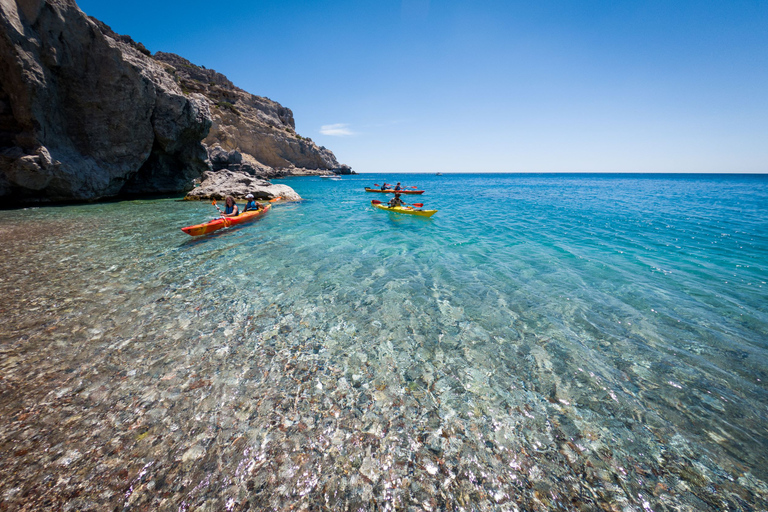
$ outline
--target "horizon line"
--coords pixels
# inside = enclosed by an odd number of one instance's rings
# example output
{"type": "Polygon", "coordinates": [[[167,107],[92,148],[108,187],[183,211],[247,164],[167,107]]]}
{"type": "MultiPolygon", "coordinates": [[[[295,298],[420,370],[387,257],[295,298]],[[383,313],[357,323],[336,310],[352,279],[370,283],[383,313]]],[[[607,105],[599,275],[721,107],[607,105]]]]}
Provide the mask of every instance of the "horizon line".
{"type": "Polygon", "coordinates": [[[735,172],[719,171],[354,171],[356,175],[367,174],[473,174],[665,174],[688,175],[768,175],[768,170],[764,171],[739,171],[735,172]]]}

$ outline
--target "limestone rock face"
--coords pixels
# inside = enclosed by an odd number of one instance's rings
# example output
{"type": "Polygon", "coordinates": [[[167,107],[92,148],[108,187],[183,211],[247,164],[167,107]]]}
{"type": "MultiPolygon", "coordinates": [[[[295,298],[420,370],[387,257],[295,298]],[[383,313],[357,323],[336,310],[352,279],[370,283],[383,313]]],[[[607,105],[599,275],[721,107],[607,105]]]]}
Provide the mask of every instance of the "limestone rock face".
{"type": "Polygon", "coordinates": [[[207,152],[201,141],[208,134],[211,124],[208,102],[201,97],[185,95],[171,75],[148,55],[146,49],[82,13],[73,0],[0,0],[0,200],[5,205],[34,202],[80,200],[92,200],[128,193],[173,192],[190,188],[192,179],[208,169],[207,152]]]}
{"type": "Polygon", "coordinates": [[[242,172],[267,178],[277,175],[276,171],[272,168],[264,165],[255,160],[250,154],[243,154],[237,150],[227,151],[218,146],[209,149],[209,157],[213,171],[225,169],[242,172]]]}
{"type": "Polygon", "coordinates": [[[351,168],[339,164],[332,152],[295,133],[293,111],[271,100],[251,94],[233,85],[224,75],[195,65],[176,55],[159,52],[153,57],[143,45],[113,31],[107,25],[82,13],[73,0],[0,0],[0,206],[59,201],[87,201],[132,194],[187,192],[203,172],[226,170],[266,178],[295,174],[351,173],[351,168]]]}
{"type": "MultiPolygon", "coordinates": [[[[157,61],[164,63],[168,72],[176,77],[182,89],[190,94],[199,93],[207,100],[212,119],[212,127],[204,141],[208,148],[212,162],[222,153],[236,152],[252,159],[252,165],[258,169],[256,173],[269,177],[293,174],[293,169],[302,169],[304,174],[322,174],[332,171],[350,173],[352,168],[340,165],[333,153],[325,147],[318,146],[310,139],[296,134],[293,111],[269,99],[251,94],[235,86],[223,74],[197,66],[175,54],[157,52],[154,56],[157,61]]],[[[226,167],[233,170],[244,170],[236,167],[226,167]]]]}
{"type": "Polygon", "coordinates": [[[226,170],[204,172],[200,186],[187,193],[186,199],[213,199],[222,200],[229,194],[238,200],[244,200],[247,194],[253,194],[256,200],[267,200],[278,198],[289,201],[300,201],[301,197],[289,186],[280,184],[273,184],[266,180],[254,176],[246,172],[226,170]]]}

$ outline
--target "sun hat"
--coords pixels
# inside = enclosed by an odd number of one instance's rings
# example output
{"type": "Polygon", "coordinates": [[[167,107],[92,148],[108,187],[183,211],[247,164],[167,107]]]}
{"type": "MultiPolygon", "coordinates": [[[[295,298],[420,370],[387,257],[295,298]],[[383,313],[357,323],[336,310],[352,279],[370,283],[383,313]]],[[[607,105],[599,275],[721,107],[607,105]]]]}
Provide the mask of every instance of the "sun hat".
{"type": "Polygon", "coordinates": [[[250,193],[245,196],[246,199],[252,199],[255,197],[250,193]]]}

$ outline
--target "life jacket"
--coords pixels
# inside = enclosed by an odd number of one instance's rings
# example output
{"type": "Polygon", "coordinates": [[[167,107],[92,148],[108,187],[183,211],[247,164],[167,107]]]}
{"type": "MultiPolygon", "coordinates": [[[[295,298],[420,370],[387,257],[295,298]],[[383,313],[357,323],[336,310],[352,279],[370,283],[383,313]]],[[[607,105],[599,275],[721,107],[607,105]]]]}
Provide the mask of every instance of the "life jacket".
{"type": "Polygon", "coordinates": [[[235,207],[234,203],[233,206],[225,206],[225,208],[224,213],[228,215],[233,213],[235,207]]]}

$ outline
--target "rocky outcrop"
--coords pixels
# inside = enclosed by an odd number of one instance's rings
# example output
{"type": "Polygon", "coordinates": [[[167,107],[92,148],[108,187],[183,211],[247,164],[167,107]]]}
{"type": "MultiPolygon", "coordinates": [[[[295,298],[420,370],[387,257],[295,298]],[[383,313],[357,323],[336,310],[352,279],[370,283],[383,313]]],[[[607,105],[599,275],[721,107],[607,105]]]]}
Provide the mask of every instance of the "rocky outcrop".
{"type": "Polygon", "coordinates": [[[4,204],[52,201],[91,200],[130,193],[177,192],[191,187],[191,180],[209,168],[206,149],[201,143],[212,125],[207,102],[201,97],[185,94],[163,67],[146,54],[146,49],[127,38],[118,36],[102,24],[84,15],[72,0],[1,0],[0,5],[0,196],[4,204]]]}
{"type": "Polygon", "coordinates": [[[237,150],[227,151],[217,145],[209,149],[209,157],[211,164],[212,170],[216,171],[226,169],[238,172],[243,172],[268,178],[278,175],[275,169],[264,165],[255,160],[251,155],[243,154],[237,150]]]}
{"type": "Polygon", "coordinates": [[[269,99],[251,94],[237,87],[224,76],[216,71],[197,66],[175,54],[157,52],[153,57],[166,65],[166,70],[176,78],[182,89],[189,94],[200,94],[207,100],[212,120],[212,127],[204,141],[208,148],[212,162],[222,154],[238,153],[237,161],[227,169],[249,171],[238,166],[250,166],[258,174],[269,177],[297,174],[324,174],[330,172],[348,174],[352,172],[348,165],[340,165],[331,151],[296,133],[293,114],[291,110],[269,99]]]}
{"type": "Polygon", "coordinates": [[[54,201],[93,200],[130,194],[175,193],[189,190],[194,180],[209,170],[229,170],[267,178],[289,174],[352,172],[338,163],[332,152],[295,133],[292,111],[271,100],[249,94],[233,85],[224,75],[196,66],[173,54],[159,53],[152,57],[143,45],[113,32],[107,25],[85,15],[72,0],[0,0],[0,206],[54,201]]]}
{"type": "Polygon", "coordinates": [[[269,200],[277,198],[288,201],[300,201],[301,197],[289,186],[280,184],[273,184],[266,180],[258,178],[248,173],[240,171],[221,170],[219,171],[209,171],[204,173],[201,184],[187,194],[186,199],[190,200],[201,199],[215,199],[220,200],[229,195],[239,200],[243,200],[247,194],[253,194],[256,200],[269,200]]]}

